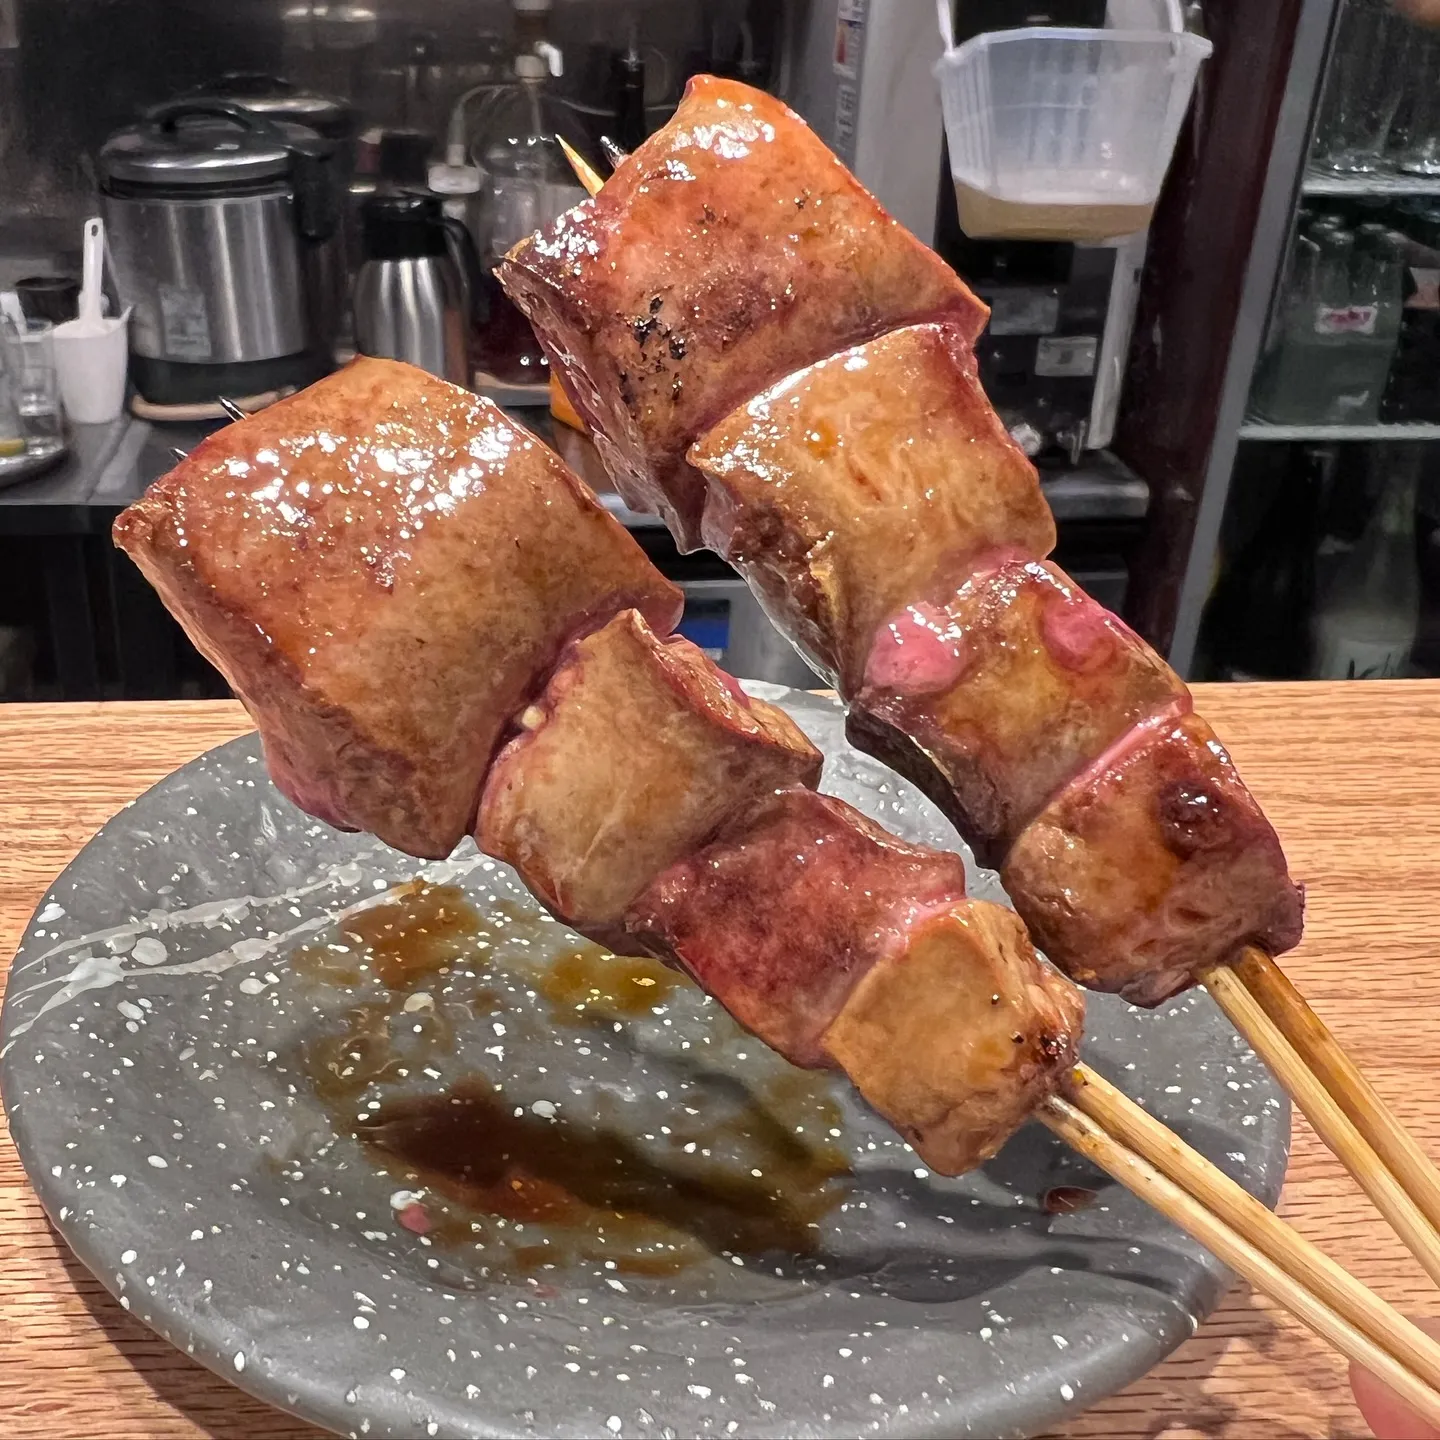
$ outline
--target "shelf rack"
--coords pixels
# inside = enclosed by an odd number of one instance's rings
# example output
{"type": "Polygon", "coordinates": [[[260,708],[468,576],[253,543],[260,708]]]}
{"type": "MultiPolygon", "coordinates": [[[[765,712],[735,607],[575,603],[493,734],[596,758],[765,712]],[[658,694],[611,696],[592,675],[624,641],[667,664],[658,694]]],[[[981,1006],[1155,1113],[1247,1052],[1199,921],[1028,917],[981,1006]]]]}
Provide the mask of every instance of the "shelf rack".
{"type": "Polygon", "coordinates": [[[1368,174],[1337,174],[1307,167],[1301,183],[1301,193],[1308,197],[1347,197],[1385,199],[1411,197],[1440,196],[1440,175],[1414,175],[1385,171],[1368,174]]]}
{"type": "Polygon", "coordinates": [[[1239,428],[1239,439],[1249,441],[1293,442],[1298,441],[1333,442],[1354,441],[1440,441],[1440,423],[1380,423],[1351,425],[1339,424],[1276,424],[1250,414],[1239,428]]]}

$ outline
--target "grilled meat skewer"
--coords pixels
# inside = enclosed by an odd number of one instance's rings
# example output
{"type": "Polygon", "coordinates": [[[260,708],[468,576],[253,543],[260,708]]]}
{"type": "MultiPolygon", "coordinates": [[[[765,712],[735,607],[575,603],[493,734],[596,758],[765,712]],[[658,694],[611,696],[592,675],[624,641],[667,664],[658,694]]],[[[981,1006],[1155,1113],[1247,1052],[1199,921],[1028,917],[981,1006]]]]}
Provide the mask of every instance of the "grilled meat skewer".
{"type": "Polygon", "coordinates": [[[1027,461],[1002,467],[976,462],[974,450],[988,445],[992,415],[963,413],[935,394],[946,365],[973,373],[973,358],[935,325],[895,331],[791,376],[741,407],[696,444],[691,459],[712,482],[704,517],[711,542],[744,571],[760,570],[773,611],[798,614],[828,580],[826,617],[859,614],[865,574],[853,560],[875,533],[876,474],[899,474],[908,499],[895,523],[924,531],[945,558],[901,597],[886,589],[887,613],[864,635],[840,620],[815,625],[855,657],[835,678],[850,704],[850,739],[914,780],[944,808],[983,862],[996,866],[1039,946],[1075,980],[1143,1004],[1159,1003],[1250,941],[1279,954],[1301,937],[1301,896],[1288,877],[1279,842],[1177,675],[1148,645],[1048,560],[1028,517],[983,528],[963,519],[963,496],[983,495],[989,516],[1023,516],[1036,483],[1027,461]],[[958,433],[966,424],[982,438],[968,445],[958,433]],[[825,540],[800,549],[823,524],[825,540]]]}
{"type": "Polygon", "coordinates": [[[537,897],[564,921],[614,947],[643,949],[687,970],[743,1023],[798,1064],[841,1069],[938,1171],[957,1173],[985,1160],[1060,1083],[1074,1062],[1083,1010],[1079,993],[1038,958],[1013,912],[966,898],[960,857],[903,843],[837,800],[815,793],[822,757],[782,710],[750,698],[688,641],[668,635],[679,614],[678,594],[560,460],[488,402],[395,362],[366,360],[210,438],[116,522],[115,533],[197,644],[214,660],[257,720],[276,784],[302,808],[428,858],[472,830],[483,850],[513,863],[537,897]]]}
{"type": "Polygon", "coordinates": [[[1251,942],[1277,954],[1299,942],[1303,906],[1275,835],[1177,677],[1154,651],[1046,560],[1056,538],[1033,468],[1006,434],[979,387],[972,350],[978,315],[966,305],[917,316],[895,302],[876,309],[874,276],[898,274],[919,242],[854,198],[859,187],[792,111],[739,83],[698,76],[671,121],[637,150],[594,197],[512,251],[497,273],[535,328],[623,492],[665,515],[683,549],[698,535],[741,569],[772,617],[847,700],[851,740],[911,777],[941,803],[982,860],[999,867],[1018,909],[1052,960],[1074,979],[1153,1006],[1251,942]],[[811,222],[782,214],[810,172],[824,191],[848,196],[811,222]],[[723,317],[782,316],[783,345],[761,342],[775,327],[726,330],[723,317]],[[870,335],[846,344],[834,317],[863,311],[874,321],[870,335]],[[632,379],[642,360],[685,404],[632,379]],[[663,433],[667,454],[685,436],[689,465],[674,465],[647,441],[663,433]],[[650,320],[635,322],[640,276],[650,286],[650,320]]]}

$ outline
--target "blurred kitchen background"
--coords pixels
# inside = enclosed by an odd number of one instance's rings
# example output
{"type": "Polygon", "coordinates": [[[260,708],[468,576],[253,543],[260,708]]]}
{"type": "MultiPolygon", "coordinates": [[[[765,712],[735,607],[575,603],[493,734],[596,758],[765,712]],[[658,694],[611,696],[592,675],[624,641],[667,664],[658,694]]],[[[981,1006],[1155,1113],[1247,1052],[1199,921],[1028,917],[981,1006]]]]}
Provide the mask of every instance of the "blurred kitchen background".
{"type": "MultiPolygon", "coordinates": [[[[667,120],[691,74],[715,72],[767,88],[793,103],[904,223],[938,247],[994,309],[978,351],[985,386],[1016,437],[1035,458],[1060,525],[1059,562],[1197,679],[1440,674],[1440,43],[1377,0],[958,0],[951,16],[954,89],[945,117],[933,69],[945,48],[930,0],[375,0],[363,5],[284,0],[0,0],[0,447],[0,699],[205,697],[225,690],[107,538],[112,517],[226,417],[220,398],[253,410],[357,352],[400,355],[491,395],[556,445],[598,490],[609,489],[592,447],[549,385],[542,355],[488,274],[498,253],[581,197],[555,141],[562,134],[604,169],[607,146],[630,149],[667,120]],[[107,419],[64,409],[68,322],[78,313],[85,220],[104,217],[105,328],[127,315],[125,385],[107,419]],[[977,93],[1036,99],[1084,93],[1103,107],[1074,121],[1111,169],[1165,186],[1085,192],[1074,150],[1037,190],[1034,133],[1006,135],[1001,113],[971,113],[977,93]],[[1050,34],[1054,26],[1096,31],[1093,46],[1050,34]]],[[[686,632],[739,674],[803,684],[809,677],[723,561],[677,554],[664,529],[606,499],[687,595],[686,632]]]]}

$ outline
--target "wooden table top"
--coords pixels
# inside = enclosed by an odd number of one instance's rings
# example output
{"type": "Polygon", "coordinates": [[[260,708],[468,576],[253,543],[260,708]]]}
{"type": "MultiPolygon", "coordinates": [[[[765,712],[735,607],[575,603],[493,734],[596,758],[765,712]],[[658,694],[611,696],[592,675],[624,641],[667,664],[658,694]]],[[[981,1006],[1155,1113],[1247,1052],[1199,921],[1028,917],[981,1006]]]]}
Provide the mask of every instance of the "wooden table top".
{"type": "MultiPolygon", "coordinates": [[[[1282,835],[1294,873],[1308,884],[1308,937],[1285,968],[1431,1154],[1440,1154],[1440,1075],[1428,1019],[1440,1010],[1440,682],[1199,687],[1197,698],[1282,835]]],[[[108,1439],[314,1440],[323,1433],[267,1407],[183,1356],[118,1306],[49,1228],[0,1121],[0,1433],[11,1440],[108,1439]]],[[[49,883],[115,809],[181,764],[249,727],[233,702],[159,704],[0,706],[0,966],[7,966],[23,928],[49,883]]],[[[1344,1440],[1369,1435],[1351,1402],[1342,1361],[1269,1303],[1238,1284],[1199,1333],[1147,1377],[1086,1413],[1063,1433],[1072,1440],[1256,1440],[1344,1440]]],[[[1280,1212],[1346,1267],[1407,1314],[1440,1316],[1440,1296],[1299,1116],[1280,1212]]]]}

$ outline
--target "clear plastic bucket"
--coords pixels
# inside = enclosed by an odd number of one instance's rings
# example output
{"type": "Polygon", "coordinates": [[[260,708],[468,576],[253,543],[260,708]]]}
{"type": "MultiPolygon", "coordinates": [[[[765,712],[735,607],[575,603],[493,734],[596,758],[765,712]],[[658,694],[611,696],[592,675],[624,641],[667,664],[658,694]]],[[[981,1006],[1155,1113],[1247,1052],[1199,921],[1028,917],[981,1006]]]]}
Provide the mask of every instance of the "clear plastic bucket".
{"type": "Polygon", "coordinates": [[[1111,0],[1105,29],[1038,27],[980,34],[957,48],[952,44],[946,0],[938,0],[946,52],[936,65],[961,226],[972,237],[1098,240],[1139,231],[1147,227],[1201,63],[1211,51],[1210,41],[1183,31],[1175,0],[1111,0]]]}

